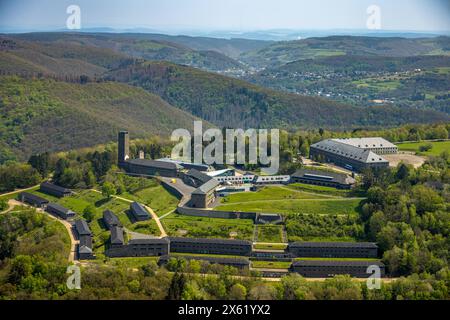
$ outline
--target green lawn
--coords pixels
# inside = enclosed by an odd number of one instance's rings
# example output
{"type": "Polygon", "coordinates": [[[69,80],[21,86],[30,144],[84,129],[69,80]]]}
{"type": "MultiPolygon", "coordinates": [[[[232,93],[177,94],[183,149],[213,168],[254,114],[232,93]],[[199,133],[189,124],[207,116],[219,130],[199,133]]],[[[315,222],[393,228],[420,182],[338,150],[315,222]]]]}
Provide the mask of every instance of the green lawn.
{"type": "Polygon", "coordinates": [[[353,215],[358,214],[358,209],[362,200],[363,199],[317,199],[313,200],[303,199],[293,199],[289,200],[279,200],[257,201],[232,204],[225,204],[218,207],[215,209],[222,211],[239,211],[250,212],[269,213],[292,214],[299,213],[315,215],[353,215]]]}
{"type": "Polygon", "coordinates": [[[413,151],[422,154],[430,156],[437,156],[444,152],[445,151],[450,151],[450,141],[435,142],[431,142],[423,141],[424,142],[406,143],[402,143],[398,144],[399,150],[404,151],[413,151]],[[420,152],[419,149],[422,146],[428,145],[430,144],[433,146],[432,149],[426,152],[420,152]]]}
{"type": "Polygon", "coordinates": [[[284,250],[287,248],[287,244],[281,244],[276,243],[272,244],[264,244],[256,243],[254,246],[255,249],[262,250],[284,250]]]}
{"type": "Polygon", "coordinates": [[[289,269],[292,263],[290,262],[269,261],[252,261],[251,264],[252,268],[263,269],[289,269]]]}
{"type": "Polygon", "coordinates": [[[173,214],[161,220],[167,233],[171,236],[200,237],[201,238],[226,238],[224,239],[232,238],[231,235],[233,232],[233,238],[248,240],[252,240],[253,234],[253,220],[227,219],[210,218],[198,217],[194,217],[176,214],[173,214]]]}
{"type": "Polygon", "coordinates": [[[257,226],[258,234],[258,242],[273,243],[282,243],[282,226],[267,225],[259,225],[257,226]]]}
{"type": "Polygon", "coordinates": [[[292,184],[285,186],[288,188],[299,191],[317,193],[325,195],[334,196],[338,196],[343,197],[350,196],[352,191],[350,190],[343,190],[330,187],[305,184],[299,183],[294,183],[296,184],[292,184]]]}
{"type": "Polygon", "coordinates": [[[179,199],[167,191],[162,185],[157,185],[159,186],[144,189],[136,192],[133,194],[126,193],[119,196],[124,198],[143,203],[152,208],[157,215],[161,216],[175,209],[179,203],[179,199]]]}
{"type": "Polygon", "coordinates": [[[296,199],[323,199],[330,198],[329,196],[322,194],[312,194],[309,192],[305,192],[291,188],[283,186],[271,186],[267,187],[263,187],[256,192],[245,192],[232,194],[224,198],[220,201],[224,204],[229,204],[265,200],[263,201],[271,200],[280,200],[287,199],[285,200],[296,199]]]}

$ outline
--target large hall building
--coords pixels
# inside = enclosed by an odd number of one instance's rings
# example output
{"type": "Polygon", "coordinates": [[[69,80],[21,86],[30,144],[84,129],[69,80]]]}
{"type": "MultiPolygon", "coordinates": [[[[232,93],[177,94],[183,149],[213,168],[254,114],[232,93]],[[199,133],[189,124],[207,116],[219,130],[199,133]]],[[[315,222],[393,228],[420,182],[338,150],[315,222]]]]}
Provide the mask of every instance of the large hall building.
{"type": "Polygon", "coordinates": [[[394,154],[398,153],[398,148],[388,141],[382,138],[360,138],[356,139],[332,139],[324,140],[310,146],[310,157],[312,160],[332,163],[352,171],[360,172],[368,168],[387,168],[390,162],[381,155],[394,154]]]}

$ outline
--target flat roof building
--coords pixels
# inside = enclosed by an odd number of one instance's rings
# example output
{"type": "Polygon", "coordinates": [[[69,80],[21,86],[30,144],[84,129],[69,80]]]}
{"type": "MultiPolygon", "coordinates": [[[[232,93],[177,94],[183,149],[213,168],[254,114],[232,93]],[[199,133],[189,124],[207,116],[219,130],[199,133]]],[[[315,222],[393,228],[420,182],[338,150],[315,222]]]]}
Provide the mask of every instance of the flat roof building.
{"type": "Polygon", "coordinates": [[[331,172],[318,170],[308,169],[300,169],[295,172],[291,177],[291,182],[308,184],[322,186],[332,187],[340,189],[351,189],[356,182],[356,180],[348,175],[343,173],[331,172]]]}
{"type": "Polygon", "coordinates": [[[188,253],[207,254],[237,255],[242,256],[247,256],[251,255],[252,249],[252,242],[243,240],[214,239],[190,238],[170,237],[170,252],[188,253]]]}
{"type": "Polygon", "coordinates": [[[135,221],[144,221],[149,220],[151,219],[151,215],[149,213],[144,207],[143,205],[137,202],[133,202],[130,206],[130,211],[135,219],[137,220],[135,221]]]}
{"type": "Polygon", "coordinates": [[[18,196],[19,201],[26,203],[35,207],[44,209],[48,204],[49,202],[48,200],[31,193],[25,192],[21,192],[18,196]]]}
{"type": "Polygon", "coordinates": [[[40,191],[47,194],[52,195],[59,198],[70,196],[73,192],[71,190],[63,187],[58,186],[49,182],[43,182],[40,186],[40,191]]]}
{"type": "Polygon", "coordinates": [[[334,277],[338,275],[349,275],[358,278],[368,278],[374,273],[373,268],[379,268],[380,276],[384,278],[385,272],[385,265],[376,261],[347,261],[325,260],[302,260],[300,261],[294,261],[291,266],[291,271],[298,273],[304,277],[311,278],[327,278],[334,277]]]}
{"type": "Polygon", "coordinates": [[[378,247],[375,243],[365,242],[295,242],[289,244],[288,251],[295,257],[329,258],[378,258],[378,247]]]}
{"type": "Polygon", "coordinates": [[[76,216],[76,213],[73,211],[58,204],[54,203],[49,203],[46,208],[46,211],[50,213],[54,214],[65,220],[73,218],[76,216]]]}

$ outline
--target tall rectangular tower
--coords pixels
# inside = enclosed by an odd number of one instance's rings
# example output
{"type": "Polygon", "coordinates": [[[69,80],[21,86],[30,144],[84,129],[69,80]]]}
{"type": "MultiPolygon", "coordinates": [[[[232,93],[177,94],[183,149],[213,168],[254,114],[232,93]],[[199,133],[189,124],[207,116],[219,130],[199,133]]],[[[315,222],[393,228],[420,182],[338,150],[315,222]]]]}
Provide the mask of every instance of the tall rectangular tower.
{"type": "Polygon", "coordinates": [[[119,166],[130,158],[129,155],[129,133],[126,131],[120,131],[118,135],[118,162],[119,166]]]}

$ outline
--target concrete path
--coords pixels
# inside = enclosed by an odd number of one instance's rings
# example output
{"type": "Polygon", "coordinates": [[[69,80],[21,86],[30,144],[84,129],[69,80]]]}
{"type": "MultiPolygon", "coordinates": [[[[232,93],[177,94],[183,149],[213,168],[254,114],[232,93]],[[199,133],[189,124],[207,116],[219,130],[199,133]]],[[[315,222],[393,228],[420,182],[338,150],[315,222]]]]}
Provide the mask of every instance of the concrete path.
{"type": "MultiPolygon", "coordinates": [[[[68,260],[69,262],[73,262],[75,261],[76,251],[76,247],[79,243],[79,241],[75,239],[75,238],[72,231],[72,226],[68,221],[64,220],[62,220],[51,214],[42,209],[33,207],[29,205],[23,203],[12,199],[8,201],[9,206],[12,211],[11,207],[13,208],[17,206],[23,206],[35,209],[37,211],[45,214],[52,219],[57,221],[64,225],[69,235],[71,243],[71,247],[69,256],[68,260]]],[[[6,211],[9,212],[10,210],[6,211]]],[[[2,212],[5,213],[7,212],[2,212]]]]}

